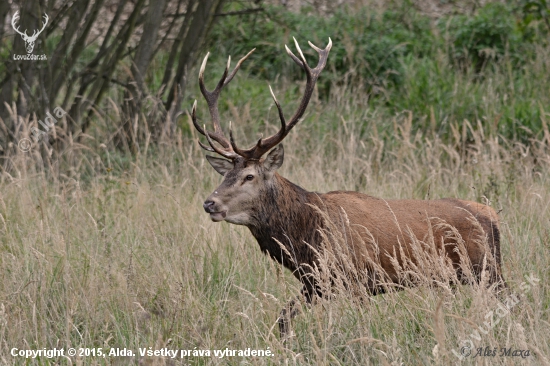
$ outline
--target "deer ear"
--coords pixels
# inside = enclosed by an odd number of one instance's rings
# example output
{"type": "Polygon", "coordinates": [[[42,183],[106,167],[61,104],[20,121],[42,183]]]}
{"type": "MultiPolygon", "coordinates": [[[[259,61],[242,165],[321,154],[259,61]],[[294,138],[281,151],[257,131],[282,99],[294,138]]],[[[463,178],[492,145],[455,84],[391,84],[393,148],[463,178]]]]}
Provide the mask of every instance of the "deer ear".
{"type": "Polygon", "coordinates": [[[223,176],[227,173],[225,172],[232,170],[234,167],[233,163],[230,161],[223,159],[207,155],[206,156],[206,157],[211,166],[220,174],[223,176]]]}
{"type": "Polygon", "coordinates": [[[270,151],[263,163],[264,167],[269,171],[273,172],[279,168],[283,163],[284,157],[284,151],[283,146],[284,145],[280,144],[270,151]]]}

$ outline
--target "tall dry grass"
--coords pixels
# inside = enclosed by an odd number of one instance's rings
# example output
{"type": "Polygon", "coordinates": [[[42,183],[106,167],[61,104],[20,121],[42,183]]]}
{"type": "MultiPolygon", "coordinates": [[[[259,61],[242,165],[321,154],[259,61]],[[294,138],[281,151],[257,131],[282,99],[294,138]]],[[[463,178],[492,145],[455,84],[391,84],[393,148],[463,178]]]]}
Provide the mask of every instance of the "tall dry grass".
{"type": "MultiPolygon", "coordinates": [[[[307,118],[285,139],[286,153],[281,174],[309,190],[324,192],[337,189],[356,190],[379,197],[430,199],[454,197],[488,203],[498,211],[501,220],[503,275],[520,302],[500,318],[498,310],[508,299],[496,298],[481,285],[451,287],[444,281],[433,282],[446,268],[437,260],[426,258],[422,265],[428,275],[416,277],[419,286],[374,297],[359,296],[351,289],[337,285],[333,295],[312,307],[302,306],[302,313],[293,322],[294,337],[282,344],[275,324],[281,309],[302,287],[291,274],[263,255],[247,228],[210,222],[202,207],[203,200],[222,180],[207,163],[193,140],[183,135],[129,160],[98,140],[70,141],[62,154],[23,153],[14,148],[2,170],[0,191],[0,364],[151,364],[159,365],[214,364],[332,364],[336,365],[403,364],[522,364],[541,365],[550,363],[549,283],[550,255],[550,139],[548,113],[544,114],[545,132],[527,145],[486,134],[482,124],[472,120],[452,124],[453,138],[443,142],[434,131],[413,131],[411,113],[395,116],[391,138],[380,136],[374,126],[384,123],[375,113],[361,113],[361,101],[340,96],[327,105],[314,101],[307,118]],[[139,348],[200,349],[271,349],[274,357],[189,357],[173,360],[160,357],[97,357],[26,360],[9,356],[12,349],[66,348],[128,348],[138,354],[139,348]],[[527,358],[500,356],[501,347],[531,351],[527,358]],[[498,348],[498,355],[472,358],[479,348],[498,348]],[[457,355],[465,345],[475,345],[471,356],[461,361],[457,355]],[[318,133],[329,115],[335,126],[330,134],[318,133]],[[526,274],[541,280],[525,291],[526,274]]],[[[227,119],[241,116],[240,127],[254,117],[248,104],[231,108],[227,119]]],[[[327,231],[327,241],[341,246],[341,239],[327,231]]],[[[277,128],[275,124],[265,123],[265,133],[277,128]]],[[[245,140],[244,127],[238,133],[240,142],[245,140]]]]}

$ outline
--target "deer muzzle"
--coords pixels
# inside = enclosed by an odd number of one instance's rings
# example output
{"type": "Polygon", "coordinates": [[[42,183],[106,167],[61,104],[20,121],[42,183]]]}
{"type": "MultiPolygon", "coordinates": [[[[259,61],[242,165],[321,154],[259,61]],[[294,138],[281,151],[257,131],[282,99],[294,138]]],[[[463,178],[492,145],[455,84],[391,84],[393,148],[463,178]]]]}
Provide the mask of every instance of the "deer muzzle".
{"type": "Polygon", "coordinates": [[[210,214],[210,216],[211,220],[215,222],[222,221],[224,220],[227,214],[227,211],[219,211],[216,207],[216,202],[209,200],[208,200],[203,203],[203,207],[205,211],[206,212],[210,214]]]}

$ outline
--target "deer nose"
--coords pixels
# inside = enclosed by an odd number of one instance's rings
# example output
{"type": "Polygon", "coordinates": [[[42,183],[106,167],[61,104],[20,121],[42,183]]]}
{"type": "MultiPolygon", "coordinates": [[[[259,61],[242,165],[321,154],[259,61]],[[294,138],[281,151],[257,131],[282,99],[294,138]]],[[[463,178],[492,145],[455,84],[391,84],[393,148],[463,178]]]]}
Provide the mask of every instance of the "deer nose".
{"type": "Polygon", "coordinates": [[[209,213],[211,212],[212,208],[212,207],[215,203],[214,201],[208,200],[203,203],[203,207],[206,212],[209,213]]]}

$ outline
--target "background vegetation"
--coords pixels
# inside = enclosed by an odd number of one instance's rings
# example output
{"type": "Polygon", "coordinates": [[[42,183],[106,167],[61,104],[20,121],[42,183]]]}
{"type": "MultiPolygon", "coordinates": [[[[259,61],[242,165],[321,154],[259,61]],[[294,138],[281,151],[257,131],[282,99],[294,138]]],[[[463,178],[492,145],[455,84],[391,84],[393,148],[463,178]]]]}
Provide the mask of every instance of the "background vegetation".
{"type": "Polygon", "coordinates": [[[279,8],[267,8],[265,12],[240,18],[224,18],[214,30],[210,46],[219,51],[215,55],[244,54],[253,48],[257,48],[254,62],[248,70],[257,77],[272,80],[278,75],[300,80],[301,74],[287,57],[280,57],[284,52],[284,44],[291,44],[292,38],[312,40],[315,44],[325,44],[329,36],[336,41],[331,54],[331,62],[320,86],[321,99],[329,96],[331,86],[339,85],[368,96],[369,106],[390,118],[406,109],[414,113],[414,129],[425,129],[432,113],[439,136],[449,137],[451,123],[477,119],[498,120],[495,127],[487,123],[486,128],[496,127],[492,133],[526,141],[541,131],[540,107],[549,105],[546,68],[539,70],[542,74],[535,74],[534,63],[548,43],[549,28],[545,22],[532,23],[530,8],[517,3],[489,3],[472,14],[446,15],[433,19],[406,2],[394,4],[380,12],[374,12],[368,6],[352,10],[343,5],[331,17],[321,17],[304,9],[304,13],[281,12],[279,8]],[[495,94],[491,113],[482,100],[489,93],[495,94]]]}
{"type": "MultiPolygon", "coordinates": [[[[102,99],[89,105],[90,116],[85,134],[78,127],[82,121],[68,114],[45,139],[24,153],[16,145],[48,111],[39,106],[24,113],[16,106],[22,94],[15,86],[0,121],[2,155],[0,175],[0,364],[83,364],[88,365],[319,364],[344,365],[393,364],[550,364],[550,285],[550,173],[550,57],[548,7],[545,1],[472,3],[406,2],[348,2],[335,9],[317,0],[293,13],[271,2],[228,2],[223,7],[188,66],[176,110],[166,109],[163,79],[171,64],[170,81],[174,81],[181,48],[177,48],[177,59],[170,61],[173,44],[169,35],[147,65],[140,102],[127,109],[133,91],[126,87],[135,80],[131,66],[137,51],[132,46],[115,65],[102,99]],[[218,81],[229,53],[234,60],[254,48],[258,48],[220,100],[223,121],[232,120],[237,140],[244,145],[278,128],[277,115],[266,84],[270,83],[288,115],[297,105],[304,77],[284,51],[284,43],[291,47],[295,36],[311,63],[316,62],[305,41],[324,46],[330,36],[335,44],[305,118],[285,140],[285,161],[280,174],[309,190],[324,192],[337,189],[356,190],[379,197],[430,199],[453,196],[490,204],[499,212],[502,228],[503,271],[513,294],[520,294],[525,274],[539,278],[541,282],[522,295],[516,308],[485,333],[486,315],[501,303],[482,286],[435,285],[424,276],[419,287],[360,301],[339,287],[331,300],[306,308],[293,324],[295,335],[286,345],[280,342],[275,323],[282,305],[299,292],[300,284],[287,272],[262,254],[247,228],[210,222],[200,205],[221,179],[206,162],[187,114],[194,99],[198,99],[201,122],[209,123],[208,111],[196,84],[197,66],[207,50],[211,52],[205,78],[210,88],[218,81]],[[11,348],[40,349],[58,347],[130,348],[211,349],[272,349],[274,358],[196,358],[173,359],[136,357],[23,360],[9,356],[11,348]],[[456,358],[467,338],[477,346],[530,350],[530,357],[456,358]],[[169,133],[150,122],[171,122],[169,133]]],[[[91,40],[75,62],[75,72],[83,71],[102,45],[91,40]]],[[[83,79],[70,78],[50,105],[63,105],[70,90],[78,90],[83,79]]],[[[44,53],[52,57],[63,33],[63,25],[44,44],[44,53]]],[[[18,37],[2,37],[1,57],[10,57],[18,37]]],[[[434,263],[426,264],[423,275],[437,270],[434,263]]],[[[129,38],[128,45],[138,45],[141,38],[129,38]]],[[[145,15],[151,9],[145,0],[141,9],[145,15]]],[[[138,20],[136,34],[144,27],[138,20]]],[[[5,77],[7,63],[0,64],[5,77]]]]}

